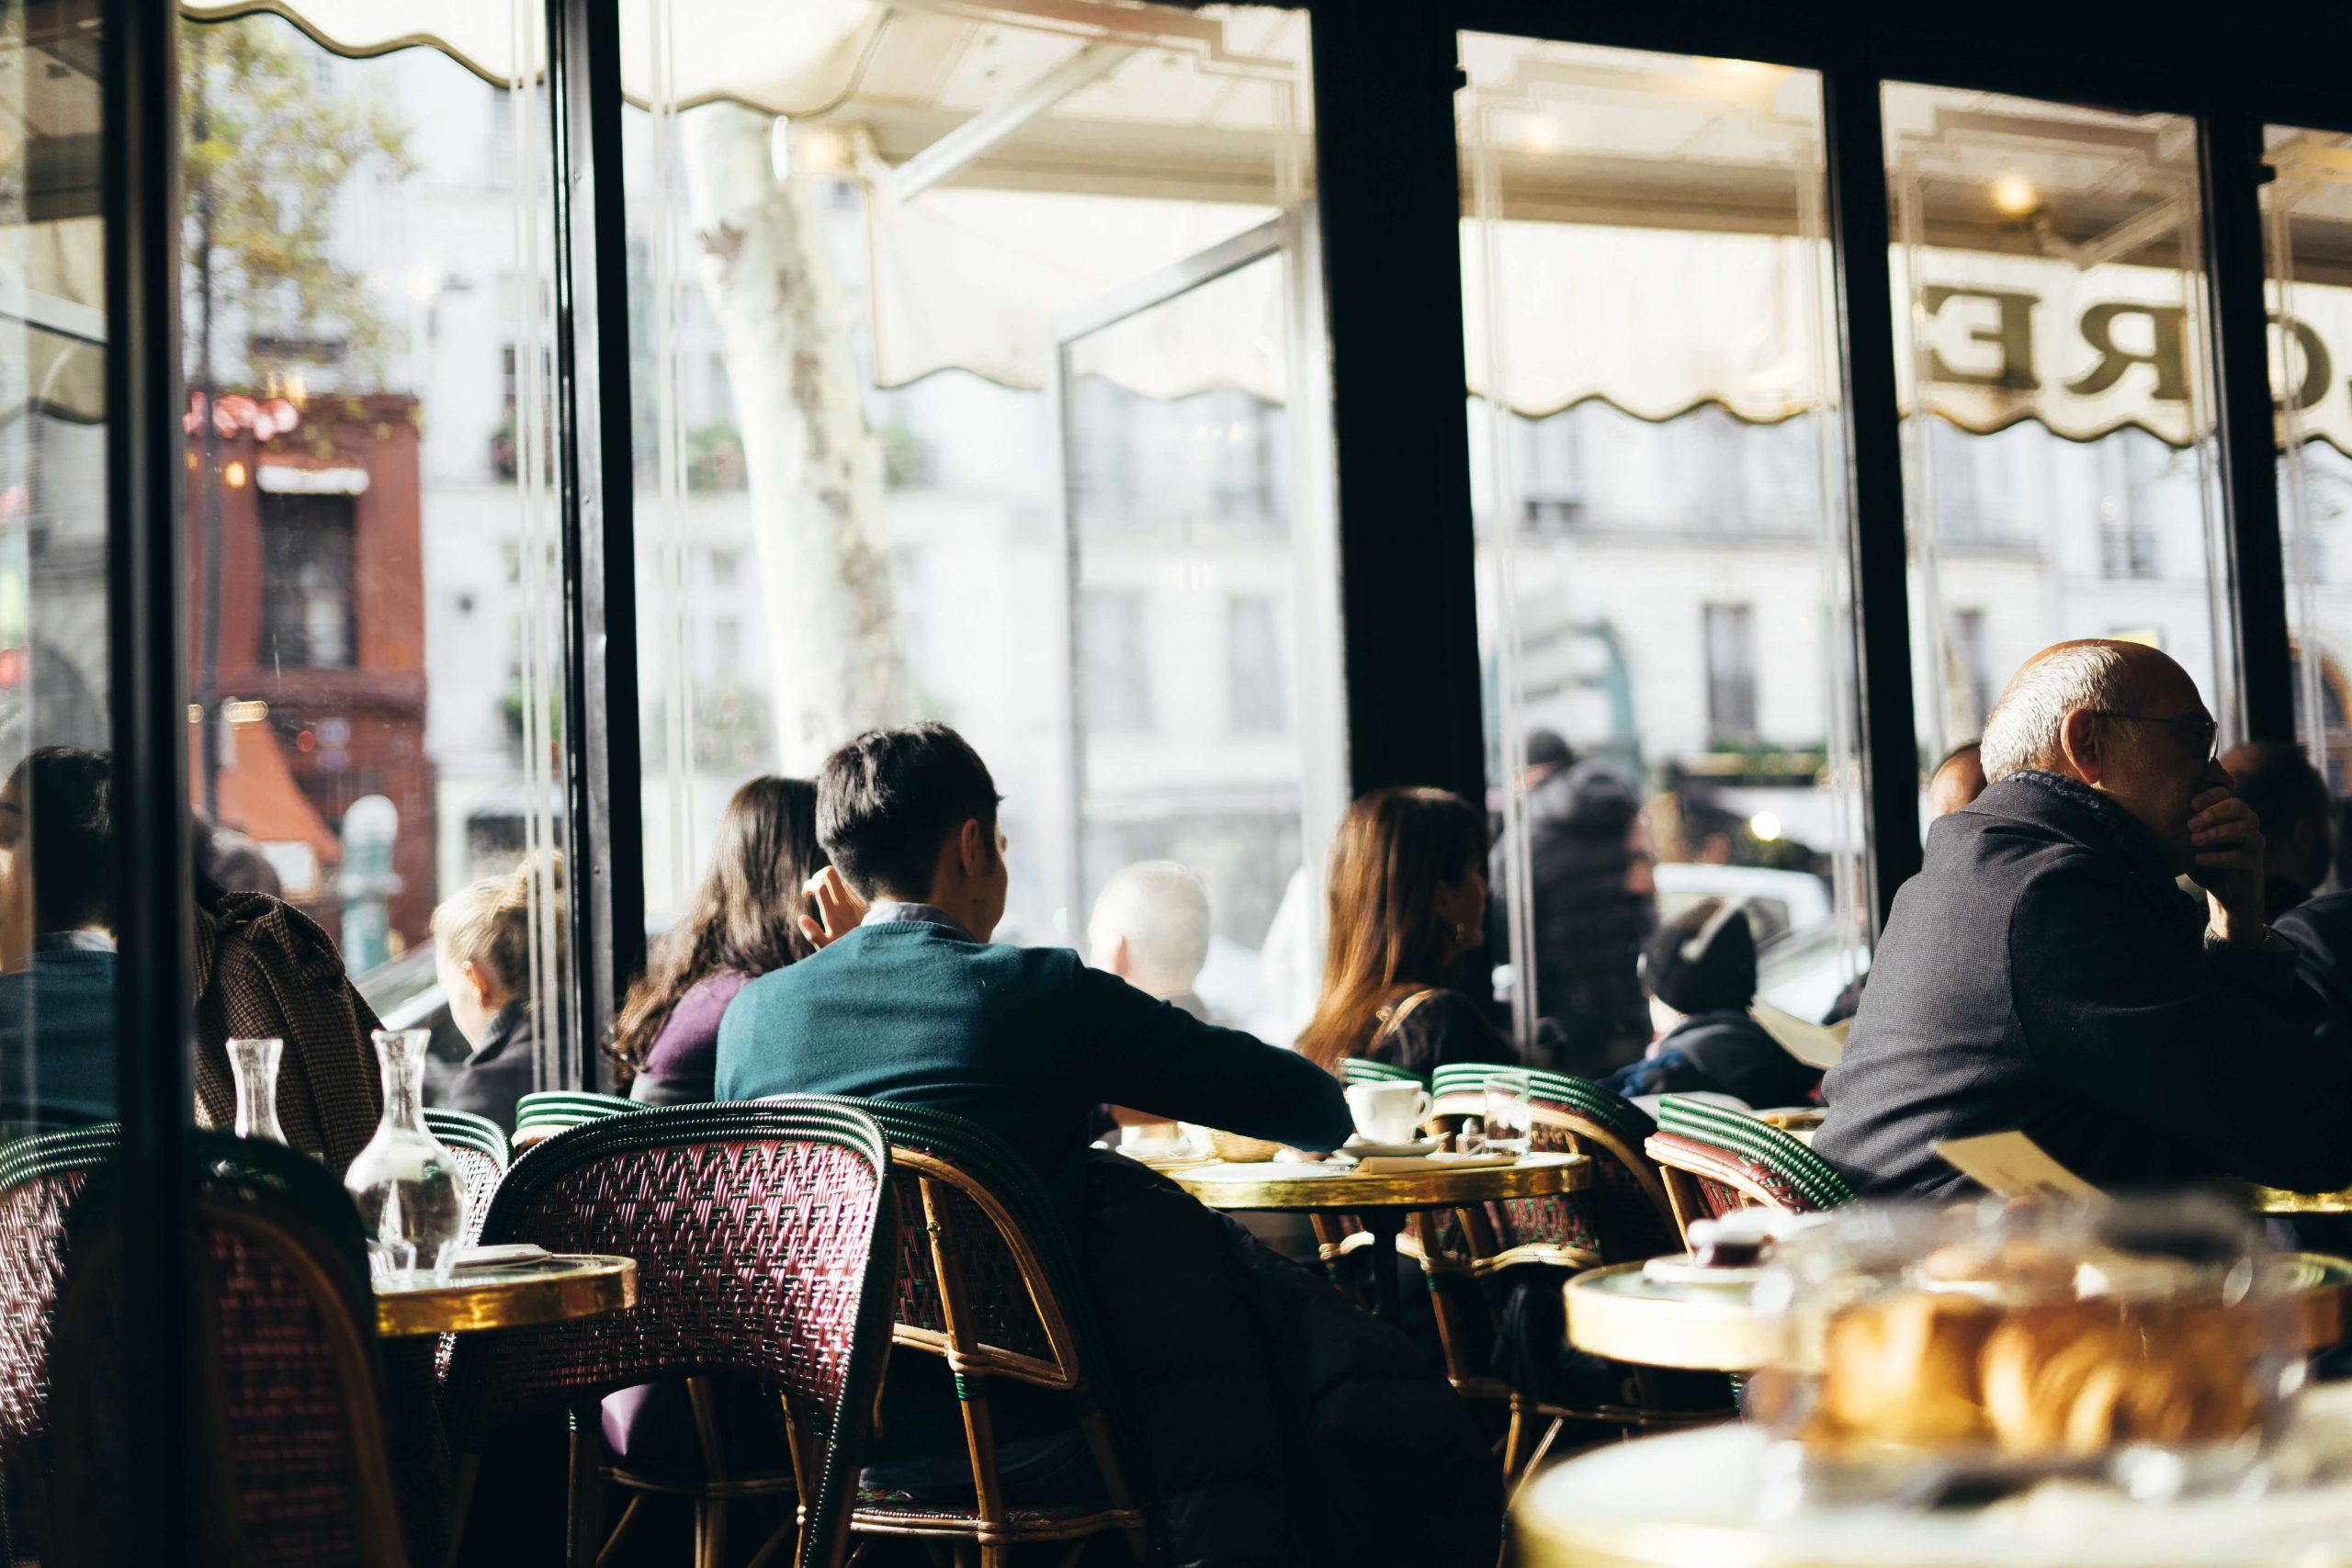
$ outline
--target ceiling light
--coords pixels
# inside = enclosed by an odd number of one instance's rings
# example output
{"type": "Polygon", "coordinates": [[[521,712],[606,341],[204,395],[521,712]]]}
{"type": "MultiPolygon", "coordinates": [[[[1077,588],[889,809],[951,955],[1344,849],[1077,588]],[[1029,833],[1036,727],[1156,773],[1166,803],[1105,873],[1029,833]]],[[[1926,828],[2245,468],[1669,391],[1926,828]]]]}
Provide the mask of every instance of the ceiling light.
{"type": "Polygon", "coordinates": [[[2037,210],[2041,205],[2041,196],[2034,185],[2022,174],[2012,171],[1998,175],[1992,184],[1990,197],[1994,209],[2004,217],[2022,218],[2037,210]]]}

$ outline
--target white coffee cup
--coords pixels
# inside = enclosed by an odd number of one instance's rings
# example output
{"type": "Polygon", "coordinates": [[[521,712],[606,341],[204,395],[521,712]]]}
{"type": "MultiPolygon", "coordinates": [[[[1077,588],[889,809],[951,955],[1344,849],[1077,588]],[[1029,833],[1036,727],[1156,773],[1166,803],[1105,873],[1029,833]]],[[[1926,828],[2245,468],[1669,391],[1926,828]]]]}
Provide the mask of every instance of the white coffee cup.
{"type": "Polygon", "coordinates": [[[1367,1141],[1386,1144],[1410,1143],[1418,1137],[1420,1122],[1432,1105],[1430,1095],[1413,1082],[1398,1081],[1361,1081],[1348,1085],[1344,1091],[1359,1134],[1367,1141]]]}

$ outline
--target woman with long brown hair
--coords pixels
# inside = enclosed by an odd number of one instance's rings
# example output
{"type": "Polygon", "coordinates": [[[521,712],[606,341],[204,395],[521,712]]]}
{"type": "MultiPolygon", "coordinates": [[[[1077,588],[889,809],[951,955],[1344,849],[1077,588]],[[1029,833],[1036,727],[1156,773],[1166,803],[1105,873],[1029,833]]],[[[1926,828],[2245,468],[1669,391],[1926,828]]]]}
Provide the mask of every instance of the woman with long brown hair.
{"type": "Polygon", "coordinates": [[[1517,1057],[1473,998],[1450,984],[1464,958],[1484,945],[1488,834],[1485,815],[1457,794],[1432,788],[1385,788],[1368,793],[1351,805],[1334,839],[1328,878],[1329,915],[1325,976],[1317,1010],[1297,1041],[1300,1053],[1335,1073],[1351,1056],[1388,1063],[1426,1077],[1440,1065],[1459,1062],[1513,1062],[1517,1057]]]}
{"type": "Polygon", "coordinates": [[[616,1018],[612,1054],[634,1100],[658,1105],[707,1102],[714,1094],[717,1035],[726,1008],[749,981],[807,956],[814,950],[798,924],[810,907],[802,891],[808,879],[829,863],[815,837],[815,785],[804,780],[764,775],[740,787],[730,798],[718,828],[711,865],[687,915],[662,937],[616,1018]]]}

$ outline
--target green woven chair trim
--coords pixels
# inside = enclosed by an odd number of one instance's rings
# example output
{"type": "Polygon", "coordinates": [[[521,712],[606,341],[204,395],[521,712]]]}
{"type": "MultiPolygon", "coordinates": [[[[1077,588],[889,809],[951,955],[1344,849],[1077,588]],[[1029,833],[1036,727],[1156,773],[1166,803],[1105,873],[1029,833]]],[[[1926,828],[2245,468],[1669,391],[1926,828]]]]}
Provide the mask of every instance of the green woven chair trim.
{"type": "Polygon", "coordinates": [[[1427,1087],[1426,1081],[1418,1075],[1392,1065],[1359,1058],[1350,1058],[1342,1064],[1342,1077],[1347,1083],[1400,1081],[1427,1087]]]}
{"type": "Polygon", "coordinates": [[[435,1107],[426,1109],[424,1114],[426,1127],[441,1141],[467,1143],[497,1159],[503,1168],[512,1162],[511,1144],[504,1130],[489,1118],[460,1110],[435,1107]]]}
{"type": "Polygon", "coordinates": [[[1855,1195],[1840,1173],[1796,1138],[1746,1113],[1707,1101],[1670,1095],[1660,1100],[1658,1128],[1695,1142],[1729,1148],[1777,1173],[1818,1207],[1829,1209],[1853,1202],[1855,1195]]]}

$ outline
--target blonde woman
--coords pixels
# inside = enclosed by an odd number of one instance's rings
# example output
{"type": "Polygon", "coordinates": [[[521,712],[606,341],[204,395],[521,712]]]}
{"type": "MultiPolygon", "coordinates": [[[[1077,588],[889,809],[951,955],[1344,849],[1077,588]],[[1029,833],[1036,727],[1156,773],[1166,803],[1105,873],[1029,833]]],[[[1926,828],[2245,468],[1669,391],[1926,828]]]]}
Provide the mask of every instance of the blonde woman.
{"type": "Polygon", "coordinates": [[[510,873],[472,883],[435,909],[432,920],[438,979],[449,1000],[452,1021],[474,1048],[447,1093],[447,1105],[487,1117],[504,1128],[513,1126],[518,1098],[535,1089],[536,1021],[529,993],[531,897],[537,881],[535,866],[528,860],[510,873]]]}

